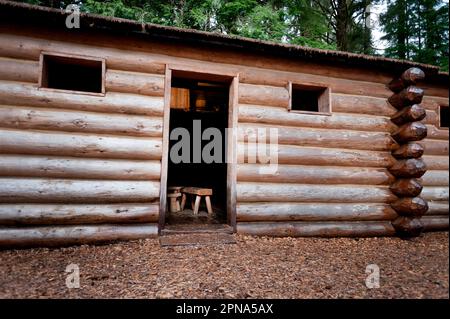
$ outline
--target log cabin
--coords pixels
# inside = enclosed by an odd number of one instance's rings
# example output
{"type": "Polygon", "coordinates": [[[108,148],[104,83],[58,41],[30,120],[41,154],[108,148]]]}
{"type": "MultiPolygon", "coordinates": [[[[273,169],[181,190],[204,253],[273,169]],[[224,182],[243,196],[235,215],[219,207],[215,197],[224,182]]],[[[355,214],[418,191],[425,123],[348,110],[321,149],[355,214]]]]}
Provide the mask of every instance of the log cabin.
{"type": "MultiPolygon", "coordinates": [[[[267,42],[220,34],[174,28],[82,13],[79,28],[65,26],[71,12],[0,0],[0,247],[55,246],[147,238],[161,235],[168,226],[168,188],[179,186],[212,188],[212,204],[226,227],[237,233],[264,236],[417,236],[424,231],[449,230],[448,75],[434,66],[399,60],[267,42]],[[223,134],[223,162],[175,163],[169,154],[175,142],[170,133],[180,127],[192,134],[195,129],[195,121],[200,121],[202,128],[215,127],[223,134]],[[261,171],[267,162],[250,156],[256,144],[250,142],[255,131],[277,128],[276,170],[269,173],[261,171]]],[[[197,148],[190,157],[199,157],[197,148]]]]}

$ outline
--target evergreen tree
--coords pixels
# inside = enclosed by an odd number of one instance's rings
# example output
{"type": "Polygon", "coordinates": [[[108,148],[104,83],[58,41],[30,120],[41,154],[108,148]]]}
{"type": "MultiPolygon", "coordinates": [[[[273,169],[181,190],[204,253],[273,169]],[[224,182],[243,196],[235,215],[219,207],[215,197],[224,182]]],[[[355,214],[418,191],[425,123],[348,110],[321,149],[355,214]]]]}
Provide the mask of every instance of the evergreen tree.
{"type": "Polygon", "coordinates": [[[387,9],[379,19],[386,35],[382,38],[390,44],[385,51],[385,56],[416,61],[442,66],[443,70],[448,70],[449,45],[448,4],[441,0],[164,0],[26,0],[25,2],[63,9],[70,3],[78,3],[83,11],[104,15],[130,19],[138,21],[221,33],[327,49],[333,49],[368,54],[374,54],[371,26],[366,23],[368,16],[368,7],[373,3],[387,3],[387,9]]]}
{"type": "Polygon", "coordinates": [[[387,40],[389,45],[384,54],[389,57],[412,60],[441,66],[444,70],[448,70],[448,58],[449,54],[448,47],[449,42],[448,29],[448,5],[441,0],[389,0],[387,10],[381,17],[380,21],[386,34],[383,39],[387,40]]]}

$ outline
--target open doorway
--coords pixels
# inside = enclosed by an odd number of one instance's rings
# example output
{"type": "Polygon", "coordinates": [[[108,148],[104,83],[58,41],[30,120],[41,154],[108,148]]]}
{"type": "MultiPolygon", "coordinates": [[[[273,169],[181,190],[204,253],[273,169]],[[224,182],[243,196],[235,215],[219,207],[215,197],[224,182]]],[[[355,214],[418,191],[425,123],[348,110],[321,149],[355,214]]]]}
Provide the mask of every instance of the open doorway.
{"type": "Polygon", "coordinates": [[[166,226],[189,225],[194,228],[201,225],[222,225],[227,223],[227,167],[227,146],[226,131],[229,119],[229,104],[231,79],[227,77],[221,77],[182,71],[172,71],[170,107],[170,131],[167,182],[167,208],[165,222],[166,226]],[[188,145],[183,140],[184,132],[188,134],[188,145]],[[186,144],[188,149],[186,153],[186,144]]]}

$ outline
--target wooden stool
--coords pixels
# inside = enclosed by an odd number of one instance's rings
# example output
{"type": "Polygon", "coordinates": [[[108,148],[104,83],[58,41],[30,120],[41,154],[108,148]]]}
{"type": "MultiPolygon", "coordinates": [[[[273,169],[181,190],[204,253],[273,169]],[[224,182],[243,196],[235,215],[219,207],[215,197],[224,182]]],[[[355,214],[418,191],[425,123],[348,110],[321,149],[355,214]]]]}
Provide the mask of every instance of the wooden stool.
{"type": "Polygon", "coordinates": [[[210,197],[212,194],[212,189],[205,188],[189,187],[185,187],[180,191],[182,192],[181,209],[182,210],[183,210],[186,202],[186,194],[195,195],[196,195],[195,202],[195,204],[191,202],[194,215],[198,214],[201,198],[203,195],[205,198],[205,200],[207,208],[208,214],[212,214],[213,212],[210,197]]]}
{"type": "Polygon", "coordinates": [[[179,199],[180,197],[181,199],[182,195],[181,193],[174,193],[166,195],[170,198],[169,205],[169,210],[171,213],[175,213],[180,211],[181,209],[179,199]]]}
{"type": "Polygon", "coordinates": [[[168,189],[171,193],[181,193],[181,191],[183,188],[183,186],[169,186],[168,189]]]}
{"type": "Polygon", "coordinates": [[[181,196],[182,198],[181,189],[184,187],[178,186],[172,186],[168,187],[169,194],[167,195],[170,201],[169,202],[169,210],[172,214],[173,213],[181,211],[181,196]]]}

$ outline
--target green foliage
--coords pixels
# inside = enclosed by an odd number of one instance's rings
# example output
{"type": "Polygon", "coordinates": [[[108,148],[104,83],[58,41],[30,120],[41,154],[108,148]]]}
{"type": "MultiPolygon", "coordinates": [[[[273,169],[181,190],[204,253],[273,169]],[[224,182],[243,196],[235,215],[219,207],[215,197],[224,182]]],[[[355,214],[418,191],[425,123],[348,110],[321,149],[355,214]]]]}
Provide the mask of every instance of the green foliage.
{"type": "Polygon", "coordinates": [[[387,11],[382,15],[380,20],[386,34],[384,38],[390,45],[386,50],[385,54],[389,57],[408,59],[424,63],[432,64],[440,66],[443,70],[448,71],[449,45],[449,32],[448,15],[449,5],[441,0],[398,0],[394,1],[390,0],[388,3],[387,11]]]}
{"type": "Polygon", "coordinates": [[[306,37],[299,36],[292,40],[290,43],[307,47],[323,49],[328,50],[335,50],[337,49],[335,44],[329,44],[325,42],[321,41],[314,40],[306,37]]]}
{"type": "Polygon", "coordinates": [[[289,20],[289,24],[288,41],[297,44],[323,48],[327,48],[336,47],[336,46],[327,42],[327,34],[329,30],[327,23],[327,19],[324,13],[313,5],[311,1],[305,0],[292,0],[290,5],[288,6],[287,17],[289,20]]]}
{"type": "Polygon", "coordinates": [[[265,5],[263,6],[256,6],[243,20],[241,24],[238,28],[238,34],[247,37],[264,40],[281,41],[287,30],[287,27],[283,20],[283,13],[280,11],[275,11],[274,8],[269,5],[265,5]]]}
{"type": "Polygon", "coordinates": [[[368,15],[367,7],[373,3],[387,3],[387,9],[381,16],[380,21],[386,34],[384,38],[390,45],[385,51],[386,56],[423,62],[441,66],[443,70],[448,70],[449,45],[448,4],[442,0],[165,0],[71,0],[26,0],[25,2],[64,9],[69,3],[79,3],[82,11],[145,22],[221,33],[324,49],[335,49],[367,54],[375,54],[371,28],[366,23],[368,15]]]}
{"type": "Polygon", "coordinates": [[[101,2],[101,1],[90,0],[86,0],[84,4],[83,9],[89,12],[93,12],[99,14],[108,16],[126,18],[126,19],[141,20],[142,22],[142,13],[143,9],[125,4],[122,0],[114,0],[101,2]]]}

